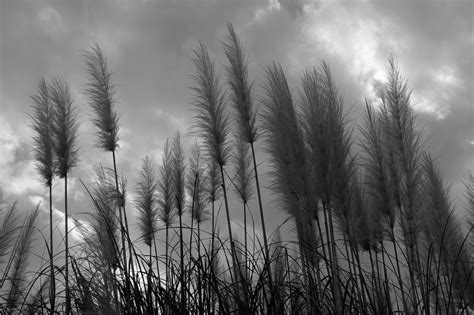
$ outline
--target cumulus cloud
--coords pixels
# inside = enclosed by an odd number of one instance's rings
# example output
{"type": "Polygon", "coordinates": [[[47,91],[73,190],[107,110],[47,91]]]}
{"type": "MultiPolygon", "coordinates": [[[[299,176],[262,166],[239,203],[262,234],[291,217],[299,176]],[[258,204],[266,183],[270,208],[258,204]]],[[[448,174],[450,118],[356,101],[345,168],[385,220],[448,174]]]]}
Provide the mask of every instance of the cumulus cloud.
{"type": "Polygon", "coordinates": [[[37,179],[34,169],[34,164],[30,157],[30,153],[27,146],[21,140],[17,135],[6,118],[0,115],[0,184],[5,194],[10,195],[19,196],[25,193],[39,191],[41,187],[41,183],[37,179]]]}
{"type": "Polygon", "coordinates": [[[58,11],[50,7],[46,7],[39,10],[36,17],[39,25],[41,29],[45,34],[52,35],[58,34],[66,31],[66,26],[63,22],[62,18],[58,11]]]}
{"type": "Polygon", "coordinates": [[[321,1],[315,0],[279,0],[278,2],[282,7],[286,9],[291,17],[295,18],[307,12],[315,10],[319,8],[319,2],[321,1]]]}

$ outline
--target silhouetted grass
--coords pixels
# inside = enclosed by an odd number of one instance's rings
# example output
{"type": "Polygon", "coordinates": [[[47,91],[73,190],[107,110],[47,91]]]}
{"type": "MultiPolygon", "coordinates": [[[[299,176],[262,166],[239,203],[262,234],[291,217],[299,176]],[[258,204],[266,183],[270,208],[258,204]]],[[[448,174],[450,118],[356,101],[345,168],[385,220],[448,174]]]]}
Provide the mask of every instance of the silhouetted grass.
{"type": "MultiPolygon", "coordinates": [[[[282,66],[275,63],[266,68],[262,95],[253,97],[243,46],[230,23],[224,45],[229,92],[228,99],[206,48],[202,43],[194,52],[194,93],[192,101],[195,110],[194,133],[198,140],[187,157],[179,135],[167,140],[160,162],[146,156],[137,172],[134,201],[126,193],[126,181],[118,176],[115,153],[118,148],[118,117],[114,109],[115,90],[105,58],[97,45],[85,54],[88,82],[85,92],[89,98],[98,137],[96,143],[102,149],[113,153],[114,168],[97,167],[93,181],[82,184],[90,199],[91,212],[85,223],[75,222],[83,240],[70,252],[66,241],[65,252],[55,253],[72,259],[63,266],[52,266],[52,249],[39,271],[26,272],[28,257],[35,235],[39,206],[20,225],[15,205],[0,207],[0,312],[76,312],[84,314],[345,314],[467,314],[474,309],[474,296],[472,219],[463,229],[440,172],[425,147],[412,110],[408,85],[391,57],[388,62],[387,81],[377,108],[367,104],[359,138],[355,138],[345,117],[344,103],[327,64],[304,72],[297,97],[291,90],[282,66]],[[266,149],[263,162],[268,168],[265,176],[280,208],[289,215],[270,235],[266,235],[263,205],[273,200],[262,200],[260,176],[264,167],[256,163],[256,148],[266,149]],[[127,206],[136,208],[138,218],[138,239],[132,239],[125,210],[127,206]],[[224,238],[217,227],[219,210],[225,209],[228,234],[224,238]],[[58,276],[56,302],[45,292],[51,284],[47,274],[58,276]],[[240,210],[243,216],[243,233],[236,233],[231,225],[240,210]],[[293,224],[297,236],[292,240],[279,230],[283,224],[293,224]],[[256,194],[261,225],[254,226],[252,198],[256,194]],[[258,99],[261,110],[258,120],[254,99],[258,99]]],[[[62,179],[77,162],[76,133],[77,123],[68,86],[57,78],[50,86],[41,81],[33,110],[34,150],[41,179],[51,187],[52,168],[62,179]],[[51,125],[41,122],[48,121],[49,96],[52,112],[51,125]],[[54,151],[48,151],[49,140],[54,151]]],[[[466,178],[467,211],[473,214],[473,176],[466,178]]]]}

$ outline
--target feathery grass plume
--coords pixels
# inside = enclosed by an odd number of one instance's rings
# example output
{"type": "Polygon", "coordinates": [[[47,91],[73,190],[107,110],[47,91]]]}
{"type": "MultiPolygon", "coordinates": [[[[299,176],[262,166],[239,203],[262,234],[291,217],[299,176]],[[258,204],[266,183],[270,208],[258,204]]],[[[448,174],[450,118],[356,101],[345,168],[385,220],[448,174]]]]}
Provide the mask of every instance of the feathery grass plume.
{"type": "Polygon", "coordinates": [[[52,194],[52,181],[54,176],[55,170],[53,134],[52,126],[53,120],[53,111],[51,107],[48,87],[44,78],[41,78],[38,84],[37,94],[31,97],[33,104],[32,113],[30,114],[31,122],[31,126],[35,134],[33,138],[34,148],[34,157],[36,161],[36,168],[43,182],[49,189],[49,200],[50,222],[49,221],[50,233],[49,250],[50,258],[50,293],[51,313],[54,313],[55,303],[55,289],[54,264],[53,260],[54,254],[53,250],[54,246],[53,241],[52,194]]]}
{"type": "Polygon", "coordinates": [[[236,147],[236,154],[234,158],[235,172],[234,183],[235,181],[235,191],[240,200],[246,205],[252,198],[254,194],[252,179],[253,179],[253,170],[251,169],[252,159],[250,153],[249,146],[246,142],[238,141],[238,145],[236,147]]]}
{"type": "MultiPolygon", "coordinates": [[[[20,299],[22,295],[26,292],[25,287],[27,283],[25,271],[29,261],[28,257],[33,244],[35,227],[39,211],[39,204],[35,209],[28,214],[23,223],[19,237],[17,240],[16,250],[11,254],[14,255],[11,271],[8,277],[9,291],[6,300],[6,308],[9,313],[21,311],[19,307],[22,302],[20,299]]],[[[25,299],[26,295],[22,298],[25,299]]]]}
{"type": "Polygon", "coordinates": [[[381,214],[384,229],[389,233],[394,229],[396,217],[396,212],[393,193],[392,189],[390,188],[392,184],[387,163],[388,163],[385,150],[385,147],[383,143],[384,139],[380,114],[376,113],[372,107],[366,101],[366,110],[363,125],[360,129],[362,137],[360,143],[363,153],[363,157],[361,160],[364,171],[364,181],[367,192],[371,199],[371,203],[373,210],[377,213],[381,214]]]}
{"type": "Polygon", "coordinates": [[[221,178],[219,172],[219,166],[212,161],[208,161],[208,162],[205,168],[205,176],[209,182],[204,187],[208,198],[210,202],[214,202],[218,200],[222,196],[222,192],[221,187],[222,189],[221,178]]]}
{"type": "Polygon", "coordinates": [[[16,202],[11,205],[12,206],[5,205],[0,208],[0,217],[2,224],[0,227],[0,266],[2,266],[0,273],[0,289],[2,289],[5,282],[7,278],[15,256],[16,247],[18,243],[15,242],[18,232],[19,228],[17,225],[19,218],[17,212],[16,202]]]}
{"type": "Polygon", "coordinates": [[[320,70],[314,69],[305,71],[302,80],[302,88],[301,97],[303,128],[305,139],[308,145],[309,153],[309,160],[312,166],[312,183],[316,188],[317,194],[324,203],[329,203],[336,190],[334,177],[338,171],[341,172],[346,168],[350,146],[350,137],[345,128],[345,123],[343,115],[343,100],[338,94],[333,82],[331,73],[326,63],[323,63],[320,70]]]}
{"type": "Polygon", "coordinates": [[[205,176],[205,170],[202,164],[202,158],[200,154],[200,146],[196,143],[191,149],[191,155],[189,159],[189,170],[186,176],[186,183],[185,183],[188,194],[191,198],[192,204],[187,203],[190,208],[191,217],[199,224],[208,219],[207,202],[209,200],[205,195],[204,187],[207,186],[207,180],[205,176]]]}
{"type": "Polygon", "coordinates": [[[203,146],[206,153],[217,163],[221,166],[225,166],[229,159],[231,153],[231,149],[229,141],[230,123],[229,117],[225,110],[224,95],[219,85],[218,78],[215,73],[214,65],[211,61],[207,50],[203,43],[199,43],[199,47],[193,51],[193,61],[195,68],[195,74],[192,76],[196,84],[191,88],[194,93],[193,103],[195,112],[194,121],[195,119],[194,128],[195,132],[203,139],[203,146]]]}
{"type": "MultiPolygon", "coordinates": [[[[183,148],[181,142],[180,134],[178,132],[174,138],[173,138],[171,146],[169,149],[170,151],[170,157],[171,167],[173,171],[172,179],[174,187],[173,186],[174,191],[173,202],[179,216],[182,216],[185,208],[185,168],[183,148]]],[[[166,145],[165,148],[165,156],[167,156],[166,151],[166,145]]]]}
{"type": "Polygon", "coordinates": [[[157,184],[157,191],[159,196],[158,201],[158,217],[160,221],[164,223],[166,227],[170,227],[174,221],[176,213],[173,208],[175,197],[173,193],[174,189],[173,170],[174,172],[172,154],[170,144],[168,139],[165,144],[164,150],[164,154],[162,158],[162,162],[159,166],[158,172],[159,176],[157,184]]]}
{"type": "Polygon", "coordinates": [[[139,173],[139,178],[136,191],[137,195],[136,201],[136,205],[138,209],[139,216],[139,227],[142,232],[144,242],[147,246],[151,247],[154,240],[154,234],[157,229],[156,225],[157,223],[157,202],[156,189],[157,183],[154,162],[147,157],[145,157],[142,162],[142,167],[139,173]]]}
{"type": "Polygon", "coordinates": [[[424,155],[423,160],[423,191],[425,212],[424,221],[424,232],[429,245],[434,245],[435,262],[443,267],[441,272],[439,266],[434,268],[426,271],[433,273],[430,275],[432,283],[435,287],[433,291],[436,295],[440,293],[439,288],[442,285],[439,273],[443,273],[443,278],[448,280],[453,287],[455,297],[455,301],[448,301],[452,296],[435,296],[436,308],[441,300],[447,303],[445,312],[454,312],[454,304],[468,304],[474,302],[474,275],[472,275],[472,264],[470,267],[468,248],[463,241],[463,235],[459,228],[460,224],[454,216],[454,208],[451,203],[449,196],[448,189],[443,182],[442,176],[439,171],[430,155],[424,155]]]}
{"type": "MultiPolygon", "coordinates": [[[[263,121],[266,150],[270,156],[270,173],[272,177],[271,188],[278,196],[285,211],[289,213],[295,221],[302,264],[302,268],[306,269],[306,264],[315,265],[315,248],[317,241],[312,222],[315,206],[309,180],[309,166],[307,162],[305,147],[302,131],[298,121],[289,87],[281,65],[274,64],[266,68],[267,81],[264,87],[265,93],[261,101],[264,106],[263,121]]],[[[303,279],[307,281],[308,274],[305,270],[303,279]]]]}
{"type": "Polygon", "coordinates": [[[322,94],[322,105],[326,122],[325,128],[329,129],[326,141],[330,144],[324,149],[329,151],[329,158],[327,168],[321,168],[322,172],[326,172],[326,176],[319,179],[324,181],[323,200],[328,201],[333,201],[335,215],[347,237],[351,237],[350,231],[353,227],[351,226],[353,217],[351,210],[356,209],[350,205],[351,183],[355,185],[355,161],[353,156],[351,156],[351,133],[346,127],[347,123],[343,115],[343,98],[339,96],[336,88],[329,68],[327,64],[323,63],[321,67],[321,73],[320,87],[322,94]]]}
{"type": "Polygon", "coordinates": [[[73,107],[73,102],[67,82],[58,77],[52,80],[49,88],[53,113],[53,119],[52,128],[54,143],[54,151],[57,162],[57,167],[55,170],[57,174],[60,178],[65,178],[70,170],[78,164],[77,132],[78,128],[77,115],[77,109],[73,107]]]}
{"type": "MultiPolygon", "coordinates": [[[[0,217],[2,223],[0,227],[0,265],[5,264],[5,257],[9,252],[9,248],[11,248],[14,243],[15,237],[17,233],[16,231],[16,227],[18,219],[16,204],[16,202],[9,206],[5,206],[0,209],[0,217]]],[[[6,272],[9,269],[5,268],[1,268],[6,272]]],[[[3,280],[5,275],[4,276],[3,271],[1,275],[3,280]]],[[[0,288],[2,287],[3,281],[0,283],[0,288]]]]}
{"type": "Polygon", "coordinates": [[[474,175],[470,172],[469,172],[466,177],[464,184],[466,192],[465,194],[467,199],[467,209],[470,216],[470,226],[474,228],[474,175]]]}
{"type": "MultiPolygon", "coordinates": [[[[394,181],[396,191],[395,202],[398,206],[400,222],[406,252],[412,295],[412,303],[417,304],[416,282],[415,278],[421,270],[421,264],[419,257],[418,239],[421,231],[422,212],[421,199],[421,156],[422,144],[419,132],[416,129],[414,117],[410,103],[410,97],[411,93],[408,89],[407,81],[402,76],[392,56],[388,62],[388,81],[385,86],[381,109],[384,117],[386,136],[386,148],[392,156],[391,174],[394,181]]],[[[426,298],[423,285],[420,285],[422,296],[426,298]]],[[[423,278],[419,278],[422,283],[423,278]]]]}
{"type": "Polygon", "coordinates": [[[253,143],[257,140],[258,134],[258,130],[256,124],[256,111],[253,105],[252,96],[252,86],[248,81],[247,61],[245,57],[245,53],[241,43],[233,28],[232,24],[228,22],[227,26],[228,30],[228,34],[223,44],[228,63],[227,69],[227,80],[232,92],[230,97],[232,104],[238,115],[237,116],[238,121],[237,125],[240,137],[246,142],[253,143]]]}
{"type": "Polygon", "coordinates": [[[119,188],[118,195],[115,185],[115,178],[114,169],[106,167],[102,165],[94,167],[95,176],[94,181],[94,191],[100,190],[100,195],[107,196],[107,202],[110,203],[110,208],[117,209],[121,207],[125,204],[127,191],[126,192],[127,181],[122,175],[119,181],[119,188]]]}
{"type": "MultiPolygon", "coordinates": [[[[307,202],[310,202],[309,197],[307,171],[308,166],[306,161],[305,146],[301,130],[297,118],[288,84],[281,66],[274,63],[274,64],[266,69],[267,81],[265,87],[265,95],[261,101],[264,106],[263,121],[263,126],[265,130],[266,144],[266,150],[270,154],[271,164],[272,188],[278,195],[282,202],[284,209],[292,215],[297,223],[297,228],[301,231],[301,224],[304,220],[312,217],[309,212],[314,208],[307,208],[307,202]]],[[[303,237],[303,233],[299,236],[303,237]]]]}
{"type": "Polygon", "coordinates": [[[53,113],[53,120],[52,127],[54,143],[54,150],[56,158],[57,167],[55,170],[60,178],[64,178],[65,196],[65,267],[66,289],[66,315],[70,314],[71,310],[71,305],[68,273],[69,269],[68,262],[69,258],[68,229],[67,183],[67,175],[72,167],[76,166],[78,161],[77,134],[78,127],[77,116],[77,110],[73,107],[73,103],[68,84],[62,78],[54,78],[48,88],[50,90],[53,113]]]}
{"type": "Polygon", "coordinates": [[[36,168],[43,182],[47,186],[51,186],[55,171],[54,154],[54,149],[52,129],[52,119],[53,113],[50,102],[48,87],[44,78],[41,78],[38,84],[37,94],[31,97],[33,103],[31,117],[31,127],[35,134],[33,138],[34,148],[34,155],[36,162],[36,168]]]}
{"type": "Polygon", "coordinates": [[[94,114],[93,123],[97,129],[96,133],[97,139],[97,146],[106,151],[114,151],[118,148],[119,134],[119,117],[114,107],[115,103],[115,86],[112,80],[113,75],[108,68],[107,61],[98,45],[91,47],[91,51],[85,52],[84,55],[86,67],[86,72],[88,80],[86,85],[85,92],[89,99],[89,104],[94,114]]]}

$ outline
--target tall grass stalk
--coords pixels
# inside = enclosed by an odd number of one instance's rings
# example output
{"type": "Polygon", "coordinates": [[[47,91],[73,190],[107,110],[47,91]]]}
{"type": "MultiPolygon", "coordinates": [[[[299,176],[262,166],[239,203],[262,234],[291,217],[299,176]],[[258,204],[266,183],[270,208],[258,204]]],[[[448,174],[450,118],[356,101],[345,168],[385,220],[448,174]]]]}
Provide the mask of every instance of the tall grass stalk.
{"type": "MultiPolygon", "coordinates": [[[[219,172],[219,167],[216,162],[212,160],[207,162],[205,172],[205,176],[207,180],[207,185],[204,186],[205,192],[207,198],[211,205],[211,237],[210,254],[210,258],[208,262],[211,274],[215,274],[217,270],[215,266],[218,259],[216,256],[217,252],[215,246],[216,230],[215,232],[216,224],[216,215],[215,206],[216,202],[221,196],[221,180],[219,172]]],[[[208,308],[213,313],[215,309],[214,296],[212,285],[214,284],[210,280],[208,284],[209,300],[209,304],[208,308]]]]}
{"type": "Polygon", "coordinates": [[[45,79],[41,78],[38,84],[37,94],[31,97],[33,104],[32,113],[30,114],[31,122],[31,127],[36,135],[33,136],[34,148],[34,155],[37,165],[37,169],[42,181],[49,188],[49,231],[50,235],[48,248],[50,263],[50,280],[49,289],[50,313],[53,314],[55,307],[55,281],[54,270],[53,220],[52,197],[52,183],[55,172],[53,133],[52,134],[53,113],[51,105],[48,87],[45,79]]]}
{"type": "MultiPolygon", "coordinates": [[[[257,112],[253,104],[252,85],[249,81],[248,77],[247,62],[243,45],[234,30],[232,24],[228,23],[228,34],[223,44],[228,63],[227,70],[227,80],[231,90],[231,100],[236,113],[237,121],[237,129],[239,133],[240,141],[249,142],[251,150],[255,181],[258,201],[265,254],[265,261],[271,286],[271,267],[269,261],[269,251],[262,199],[255,153],[255,143],[258,138],[258,129],[256,123],[257,112]]],[[[244,205],[244,214],[246,214],[245,209],[245,202],[244,205]]]]}
{"type": "Polygon", "coordinates": [[[224,173],[224,167],[228,163],[231,151],[229,140],[229,117],[225,111],[224,102],[224,95],[219,86],[218,79],[215,73],[214,66],[209,57],[208,51],[204,45],[200,43],[199,47],[194,50],[193,62],[195,67],[195,73],[193,77],[195,84],[192,88],[194,92],[194,108],[196,113],[195,118],[195,130],[202,138],[205,151],[213,162],[219,165],[220,171],[222,188],[226,213],[227,224],[232,260],[236,267],[235,246],[232,233],[230,212],[224,173]]]}
{"type": "MultiPolygon", "coordinates": [[[[331,263],[332,281],[335,307],[338,314],[340,301],[339,292],[339,279],[337,251],[335,240],[334,221],[337,220],[344,237],[353,247],[356,243],[361,226],[354,218],[358,215],[353,211],[364,211],[364,209],[354,204],[353,188],[352,184],[354,175],[354,160],[350,153],[351,135],[347,129],[343,113],[343,100],[338,94],[327,63],[323,63],[319,71],[315,69],[306,72],[302,81],[303,88],[302,95],[303,122],[305,139],[308,144],[308,151],[309,163],[312,167],[311,172],[312,176],[311,181],[315,189],[316,194],[321,200],[325,217],[326,234],[329,245],[328,250],[331,263]]],[[[349,266],[351,257],[346,249],[349,266]]]]}
{"type": "MultiPolygon", "coordinates": [[[[208,218],[207,204],[209,200],[205,195],[204,187],[208,184],[205,175],[205,170],[202,164],[202,159],[199,146],[197,143],[191,150],[191,155],[189,161],[189,169],[186,181],[186,188],[192,201],[190,207],[191,220],[196,221],[199,229],[201,223],[206,221],[208,218]]],[[[201,241],[198,237],[197,243],[199,247],[201,241]]]]}
{"type": "MultiPolygon", "coordinates": [[[[157,180],[156,182],[155,168],[153,162],[147,157],[145,157],[142,163],[142,167],[139,173],[139,178],[136,191],[137,195],[136,203],[139,214],[139,225],[145,245],[148,246],[149,252],[147,283],[148,286],[147,293],[148,312],[153,314],[152,301],[152,270],[153,266],[152,253],[153,244],[156,250],[155,235],[157,220],[157,212],[156,205],[157,201],[156,190],[157,180]]],[[[158,274],[159,276],[159,269],[157,269],[158,274]]]]}
{"type": "MultiPolygon", "coordinates": [[[[307,269],[307,264],[315,265],[315,249],[317,242],[314,228],[312,222],[314,215],[311,211],[315,209],[313,194],[310,190],[309,183],[309,167],[306,158],[305,146],[302,131],[297,117],[288,83],[281,66],[275,63],[266,69],[266,83],[264,87],[265,93],[261,101],[264,106],[263,126],[265,131],[266,149],[270,156],[272,183],[271,188],[278,196],[284,210],[288,212],[295,221],[301,260],[307,297],[309,302],[309,294],[308,279],[310,275],[307,269]]],[[[309,303],[310,312],[317,311],[312,309],[313,305],[309,303]]]]}
{"type": "MultiPolygon", "coordinates": [[[[125,208],[124,197],[120,191],[116,158],[116,151],[119,147],[119,119],[117,111],[115,109],[115,95],[116,91],[115,86],[112,80],[112,73],[108,67],[107,61],[98,45],[94,45],[89,51],[84,52],[87,79],[88,80],[84,91],[89,100],[89,104],[93,114],[92,121],[96,129],[97,146],[107,152],[111,152],[116,185],[116,196],[119,207],[119,215],[120,221],[123,252],[123,256],[126,278],[129,272],[128,267],[126,243],[128,242],[128,250],[130,259],[132,259],[132,245],[130,239],[126,240],[126,236],[130,235],[129,231],[127,215],[125,208]]],[[[130,263],[132,273],[134,274],[134,264],[130,263]]]]}
{"type": "Polygon", "coordinates": [[[238,197],[242,203],[243,207],[243,211],[244,217],[243,216],[244,238],[244,253],[245,269],[245,273],[247,273],[248,254],[248,243],[247,241],[248,237],[247,224],[248,226],[247,216],[247,212],[248,204],[249,200],[251,200],[253,193],[252,179],[251,158],[248,144],[240,140],[238,145],[236,147],[236,152],[234,160],[235,170],[235,181],[236,185],[235,189],[238,197]]]}
{"type": "MultiPolygon", "coordinates": [[[[393,182],[403,198],[394,198],[399,210],[400,225],[402,229],[404,243],[406,251],[408,268],[410,279],[412,298],[413,303],[417,302],[416,277],[422,270],[418,245],[418,239],[421,229],[422,212],[420,191],[421,187],[421,155],[422,143],[419,133],[416,129],[415,123],[410,103],[410,93],[406,81],[401,75],[392,56],[389,60],[387,72],[388,81],[385,87],[382,103],[382,113],[387,124],[386,126],[388,149],[392,151],[393,157],[393,174],[398,180],[393,182]]],[[[420,287],[422,296],[426,297],[423,283],[420,287]]],[[[415,313],[419,312],[416,307],[415,313]]],[[[419,280],[423,282],[422,276],[419,280]]]]}
{"type": "Polygon", "coordinates": [[[56,172],[59,178],[64,178],[65,235],[65,276],[66,298],[66,314],[70,314],[71,310],[71,300],[69,282],[69,237],[68,222],[69,218],[68,211],[67,184],[68,173],[78,163],[77,132],[78,127],[77,116],[77,111],[73,106],[73,102],[68,85],[62,78],[54,78],[49,87],[53,111],[53,122],[52,126],[54,143],[54,150],[57,161],[57,165],[56,172]]]}
{"type": "Polygon", "coordinates": [[[164,148],[164,154],[162,158],[162,162],[159,166],[158,171],[157,189],[158,197],[158,218],[165,226],[165,259],[166,277],[165,286],[167,290],[168,288],[170,275],[169,270],[170,261],[169,260],[169,230],[175,219],[176,211],[174,211],[174,203],[175,197],[173,193],[174,189],[173,184],[174,169],[172,153],[168,139],[164,148]]]}
{"type": "MultiPolygon", "coordinates": [[[[197,272],[198,279],[202,278],[201,274],[203,269],[201,253],[201,224],[208,219],[208,212],[207,207],[209,199],[205,197],[205,192],[204,188],[207,184],[207,180],[204,175],[205,171],[202,165],[202,158],[200,154],[200,147],[196,142],[196,146],[192,147],[191,154],[189,161],[189,170],[187,175],[186,186],[189,196],[193,199],[190,205],[191,220],[196,222],[197,226],[197,258],[198,268],[197,272]]],[[[198,280],[197,285],[197,294],[199,302],[199,308],[201,312],[203,305],[202,287],[202,283],[198,280]]],[[[192,242],[193,230],[191,225],[189,248],[190,255],[192,255],[192,242]]]]}
{"type": "MultiPolygon", "coordinates": [[[[215,253],[214,252],[215,244],[215,231],[216,223],[215,204],[217,200],[221,197],[221,180],[219,172],[219,166],[215,162],[211,160],[211,161],[207,163],[206,172],[206,177],[208,181],[207,185],[205,187],[208,199],[211,204],[211,254],[215,253]]],[[[210,258],[213,259],[214,257],[210,258]]]]}
{"type": "Polygon", "coordinates": [[[179,220],[180,253],[180,269],[179,280],[180,278],[181,301],[180,305],[181,311],[185,311],[186,301],[185,275],[184,258],[184,249],[183,226],[183,221],[182,221],[185,208],[185,168],[183,148],[181,142],[180,135],[178,132],[173,140],[170,154],[172,154],[171,163],[173,170],[172,174],[172,179],[174,187],[174,196],[173,201],[179,220]]]}
{"type": "MultiPolygon", "coordinates": [[[[397,277],[400,287],[403,287],[398,257],[398,252],[395,243],[395,235],[396,211],[392,186],[392,179],[390,176],[388,164],[389,162],[387,152],[384,144],[383,123],[382,117],[366,102],[366,111],[363,124],[361,131],[362,138],[360,144],[363,151],[362,165],[364,170],[364,183],[369,196],[373,214],[380,217],[380,221],[381,229],[372,236],[377,237],[382,247],[382,255],[384,255],[383,241],[386,236],[389,236],[393,243],[397,262],[397,277]]],[[[401,290],[404,308],[408,309],[404,295],[404,289],[401,290]]],[[[383,263],[385,278],[387,282],[387,265],[383,263]]],[[[387,293],[389,298],[389,291],[387,293]]]]}

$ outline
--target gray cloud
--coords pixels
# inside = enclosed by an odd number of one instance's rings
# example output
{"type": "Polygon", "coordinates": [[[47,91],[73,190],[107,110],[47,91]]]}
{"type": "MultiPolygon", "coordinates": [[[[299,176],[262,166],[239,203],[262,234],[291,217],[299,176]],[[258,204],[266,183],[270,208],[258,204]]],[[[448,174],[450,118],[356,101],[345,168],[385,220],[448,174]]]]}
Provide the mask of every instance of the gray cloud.
{"type": "Polygon", "coordinates": [[[315,0],[278,0],[279,4],[288,11],[289,15],[293,18],[295,18],[305,13],[305,10],[314,10],[318,8],[320,4],[319,5],[319,1],[315,0]]]}

